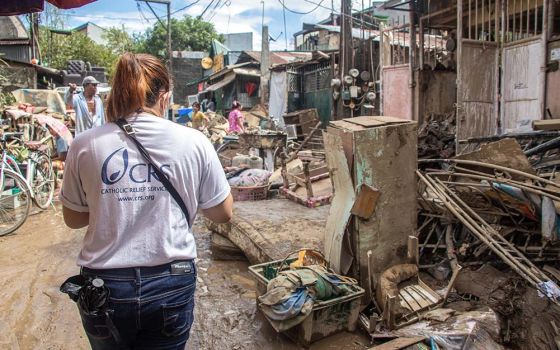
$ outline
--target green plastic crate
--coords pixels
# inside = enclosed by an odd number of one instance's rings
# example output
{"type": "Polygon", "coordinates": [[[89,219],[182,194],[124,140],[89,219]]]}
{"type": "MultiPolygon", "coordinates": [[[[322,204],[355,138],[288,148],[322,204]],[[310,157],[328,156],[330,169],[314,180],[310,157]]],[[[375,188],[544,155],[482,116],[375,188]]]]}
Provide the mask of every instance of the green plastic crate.
{"type": "MultiPolygon", "coordinates": [[[[343,331],[347,331],[351,332],[355,330],[358,320],[361,302],[361,298],[365,292],[360,286],[353,286],[354,290],[351,294],[339,297],[326,301],[316,301],[313,307],[311,314],[301,323],[286,331],[282,332],[293,341],[305,347],[309,347],[312,343],[336,333],[343,331]]],[[[282,260],[278,260],[271,262],[250,266],[249,271],[256,280],[257,292],[258,296],[266,294],[268,282],[275,277],[282,260]]],[[[285,266],[287,266],[296,259],[291,259],[286,261],[285,266]]],[[[274,321],[268,321],[277,332],[274,321]]]]}

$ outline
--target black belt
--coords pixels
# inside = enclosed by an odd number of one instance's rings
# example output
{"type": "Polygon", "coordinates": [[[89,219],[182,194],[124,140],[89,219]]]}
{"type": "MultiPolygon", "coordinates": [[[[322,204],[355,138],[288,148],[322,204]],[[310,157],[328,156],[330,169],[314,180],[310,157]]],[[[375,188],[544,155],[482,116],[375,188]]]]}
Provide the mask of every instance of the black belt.
{"type": "Polygon", "coordinates": [[[111,269],[93,269],[85,267],[82,267],[82,274],[98,276],[133,277],[138,276],[138,271],[141,276],[150,276],[166,274],[167,273],[173,275],[181,275],[194,273],[195,269],[194,260],[178,260],[170,263],[155,266],[145,267],[115,268],[111,269]]]}

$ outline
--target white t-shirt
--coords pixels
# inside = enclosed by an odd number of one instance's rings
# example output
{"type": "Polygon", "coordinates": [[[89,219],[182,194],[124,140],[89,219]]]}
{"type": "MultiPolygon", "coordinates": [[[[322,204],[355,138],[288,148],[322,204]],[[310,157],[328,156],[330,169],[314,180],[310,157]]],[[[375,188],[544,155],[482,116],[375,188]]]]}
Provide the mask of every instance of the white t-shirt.
{"type": "MultiPolygon", "coordinates": [[[[89,130],[79,135],[73,142],[67,155],[62,188],[60,198],[64,206],[77,212],[89,212],[89,224],[78,259],[78,265],[98,269],[159,265],[180,259],[195,259],[196,251],[194,237],[179,206],[168,192],[139,152],[131,139],[114,123],[108,123],[100,127],[89,130]]],[[[217,155],[208,139],[200,132],[149,114],[141,114],[127,119],[135,130],[137,138],[150,154],[153,160],[169,178],[188,208],[191,224],[194,220],[198,209],[207,209],[220,204],[229,196],[230,189],[217,155]]]]}

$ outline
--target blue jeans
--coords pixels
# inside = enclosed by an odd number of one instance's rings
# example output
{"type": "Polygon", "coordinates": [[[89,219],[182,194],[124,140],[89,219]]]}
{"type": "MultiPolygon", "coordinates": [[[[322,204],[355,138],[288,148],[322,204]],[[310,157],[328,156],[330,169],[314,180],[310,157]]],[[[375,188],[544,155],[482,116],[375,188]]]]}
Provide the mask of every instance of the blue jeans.
{"type": "Polygon", "coordinates": [[[98,270],[83,268],[81,273],[86,277],[101,278],[110,291],[110,295],[108,308],[112,310],[111,319],[120,337],[115,338],[105,316],[97,316],[87,315],[79,309],[83,325],[93,350],[118,349],[184,349],[190,333],[190,329],[193,321],[194,299],[194,293],[196,285],[196,268],[193,261],[183,261],[152,267],[129,268],[98,270]]]}

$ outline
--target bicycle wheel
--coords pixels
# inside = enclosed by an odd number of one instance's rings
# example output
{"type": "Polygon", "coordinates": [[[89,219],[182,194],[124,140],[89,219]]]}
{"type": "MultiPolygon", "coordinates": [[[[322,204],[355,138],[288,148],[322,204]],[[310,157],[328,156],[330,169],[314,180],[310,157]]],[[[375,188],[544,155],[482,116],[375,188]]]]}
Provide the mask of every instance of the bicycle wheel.
{"type": "Polygon", "coordinates": [[[25,221],[29,213],[31,205],[30,191],[24,179],[19,175],[10,170],[4,170],[3,178],[0,181],[3,184],[0,192],[0,236],[3,236],[13,232],[19,228],[25,221]]]}
{"type": "Polygon", "coordinates": [[[41,154],[36,158],[33,176],[33,180],[31,184],[34,196],[33,200],[38,207],[42,209],[47,209],[52,202],[55,186],[54,172],[50,158],[46,154],[41,154]]]}

